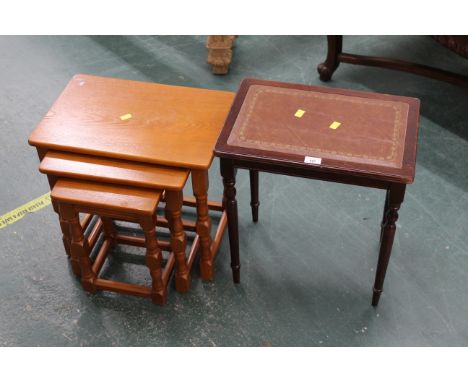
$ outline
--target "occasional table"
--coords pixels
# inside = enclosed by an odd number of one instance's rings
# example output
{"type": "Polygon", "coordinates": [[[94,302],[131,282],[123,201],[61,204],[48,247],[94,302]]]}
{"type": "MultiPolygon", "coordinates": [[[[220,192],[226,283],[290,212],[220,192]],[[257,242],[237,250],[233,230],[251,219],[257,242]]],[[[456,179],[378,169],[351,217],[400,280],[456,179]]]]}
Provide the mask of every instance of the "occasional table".
{"type": "MultiPolygon", "coordinates": [[[[213,259],[217,250],[225,224],[223,219],[219,225],[214,242],[211,238],[211,222],[209,214],[208,189],[208,170],[213,159],[213,148],[235,95],[231,92],[140,82],[78,74],[73,77],[45,117],[30,136],[29,143],[36,147],[41,161],[49,150],[121,160],[138,163],[160,165],[190,170],[195,201],[191,202],[197,209],[196,231],[200,238],[201,256],[200,268],[202,278],[210,281],[213,277],[213,259]]],[[[54,176],[48,175],[51,188],[55,181],[54,176]]],[[[62,231],[66,231],[67,227],[62,225],[62,231]]]]}
{"type": "Polygon", "coordinates": [[[237,206],[235,185],[237,168],[250,169],[253,220],[258,219],[258,172],[262,171],[387,190],[381,227],[381,241],[372,301],[372,305],[377,306],[380,297],[394,239],[399,210],[404,197],[406,185],[414,181],[420,103],[418,99],[398,96],[250,79],[242,82],[215,148],[215,153],[220,159],[224,188],[223,202],[227,211],[232,270],[234,282],[240,282],[240,268],[237,206]]]}

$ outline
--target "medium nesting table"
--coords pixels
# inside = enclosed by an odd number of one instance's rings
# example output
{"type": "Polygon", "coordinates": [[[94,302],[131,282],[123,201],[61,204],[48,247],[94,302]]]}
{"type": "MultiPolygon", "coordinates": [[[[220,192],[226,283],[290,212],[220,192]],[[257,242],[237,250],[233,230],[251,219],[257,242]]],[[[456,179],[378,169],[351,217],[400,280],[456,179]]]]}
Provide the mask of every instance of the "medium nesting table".
{"type": "Polygon", "coordinates": [[[258,172],[261,171],[375,188],[386,190],[386,195],[382,220],[380,248],[372,301],[375,307],[379,301],[395,235],[398,212],[404,197],[406,185],[414,181],[419,115],[419,99],[364,92],[308,86],[251,79],[247,79],[242,82],[215,148],[215,153],[220,159],[224,188],[223,202],[227,211],[232,270],[234,282],[240,282],[240,271],[238,221],[235,183],[237,168],[250,169],[252,215],[255,222],[258,218],[258,172]]]}
{"type": "MultiPolygon", "coordinates": [[[[208,170],[213,159],[213,148],[235,95],[229,92],[116,79],[79,74],[73,77],[45,117],[30,136],[29,143],[36,147],[40,160],[50,151],[81,155],[86,155],[140,164],[164,166],[190,170],[194,199],[186,198],[183,203],[196,207],[197,212],[196,231],[199,237],[201,251],[200,272],[203,280],[212,280],[214,257],[218,249],[226,222],[225,214],[222,215],[213,241],[211,237],[211,222],[208,209],[222,210],[221,203],[208,201],[208,170]]],[[[51,190],[57,180],[54,175],[48,174],[51,190]]],[[[60,224],[65,238],[68,233],[66,224],[60,224]]]]}

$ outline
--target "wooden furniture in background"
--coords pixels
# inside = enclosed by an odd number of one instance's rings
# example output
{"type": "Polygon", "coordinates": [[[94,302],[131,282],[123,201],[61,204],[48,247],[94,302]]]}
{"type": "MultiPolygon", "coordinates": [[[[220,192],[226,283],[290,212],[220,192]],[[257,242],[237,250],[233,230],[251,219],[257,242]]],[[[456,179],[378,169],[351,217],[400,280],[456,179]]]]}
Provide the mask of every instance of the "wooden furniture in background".
{"type": "MultiPolygon", "coordinates": [[[[438,80],[445,81],[464,88],[468,88],[468,76],[447,71],[425,65],[389,58],[352,54],[343,52],[343,36],[339,35],[327,36],[328,48],[326,60],[317,67],[318,72],[322,81],[329,81],[340,63],[348,63],[352,64],[379,67],[407,72],[424,76],[438,80]]],[[[448,37],[456,37],[450,40],[439,36],[435,36],[436,41],[437,40],[464,57],[468,57],[468,40],[467,36],[445,36],[448,37]]]]}
{"type": "Polygon", "coordinates": [[[277,82],[248,79],[242,82],[215,148],[215,155],[220,157],[224,189],[223,202],[227,211],[233,278],[237,284],[240,280],[239,237],[235,182],[237,168],[249,169],[251,173],[253,220],[258,219],[258,171],[262,171],[382,189],[386,191],[379,256],[373,292],[372,305],[377,305],[380,297],[394,238],[399,209],[404,197],[406,185],[414,181],[419,114],[419,99],[339,89],[333,89],[277,82]]]}
{"type": "Polygon", "coordinates": [[[212,35],[208,36],[206,46],[208,50],[208,57],[207,61],[212,67],[212,72],[215,74],[224,74],[228,73],[229,69],[232,59],[232,50],[233,46],[236,36],[232,35],[212,35]]]}
{"type": "MultiPolygon", "coordinates": [[[[195,199],[186,201],[197,208],[196,232],[199,236],[201,252],[200,270],[203,280],[212,280],[215,255],[219,247],[226,222],[226,217],[223,213],[213,241],[211,235],[211,220],[208,213],[210,208],[217,210],[221,209],[220,203],[209,203],[207,195],[208,191],[208,170],[213,159],[213,148],[235,94],[230,92],[166,85],[93,76],[80,74],[74,76],[47,114],[30,136],[29,143],[37,148],[40,161],[51,150],[120,160],[133,163],[173,167],[190,170],[192,179],[192,187],[195,199]]],[[[47,175],[52,189],[56,180],[53,175],[47,175]]],[[[67,223],[61,222],[62,232],[66,235],[67,223]]]]}
{"type": "Polygon", "coordinates": [[[438,36],[430,36],[435,40],[444,46],[453,51],[464,58],[468,58],[468,35],[440,35],[438,36]]]}

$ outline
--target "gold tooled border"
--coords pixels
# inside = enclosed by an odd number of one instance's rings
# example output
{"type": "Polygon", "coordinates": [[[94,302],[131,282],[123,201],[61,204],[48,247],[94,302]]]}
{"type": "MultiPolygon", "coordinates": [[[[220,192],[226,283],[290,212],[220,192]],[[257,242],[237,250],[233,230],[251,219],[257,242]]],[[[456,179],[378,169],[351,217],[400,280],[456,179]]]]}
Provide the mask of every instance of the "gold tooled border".
{"type": "Polygon", "coordinates": [[[396,156],[398,140],[402,126],[404,122],[401,115],[401,109],[394,104],[406,105],[404,103],[392,101],[370,99],[354,96],[350,96],[309,91],[294,89],[289,89],[256,85],[254,91],[252,102],[250,104],[244,121],[240,127],[238,136],[240,141],[252,144],[285,149],[309,149],[317,153],[337,155],[352,158],[363,158],[365,159],[394,162],[396,156]],[[386,157],[372,156],[361,154],[354,154],[332,150],[323,150],[318,148],[314,148],[304,145],[291,145],[287,144],[266,142],[249,139],[245,138],[245,130],[252,114],[258,97],[262,93],[267,92],[287,95],[294,94],[303,93],[304,96],[313,98],[343,101],[353,103],[374,105],[392,108],[395,113],[395,118],[393,128],[393,133],[390,154],[386,157]]]}

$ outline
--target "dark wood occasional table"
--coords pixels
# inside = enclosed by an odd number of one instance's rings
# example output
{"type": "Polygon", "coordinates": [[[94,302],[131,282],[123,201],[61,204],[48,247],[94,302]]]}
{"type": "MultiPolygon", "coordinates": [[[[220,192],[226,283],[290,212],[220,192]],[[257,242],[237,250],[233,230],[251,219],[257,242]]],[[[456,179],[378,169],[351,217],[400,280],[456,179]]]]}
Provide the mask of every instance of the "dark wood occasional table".
{"type": "Polygon", "coordinates": [[[239,238],[235,180],[237,167],[250,170],[252,212],[254,221],[258,220],[258,172],[261,171],[375,188],[386,190],[386,194],[381,229],[381,241],[372,301],[372,305],[377,306],[381,294],[395,234],[399,208],[404,198],[406,185],[414,181],[420,104],[419,99],[390,95],[301,85],[252,79],[247,79],[242,82],[215,148],[215,153],[220,159],[224,188],[223,202],[227,211],[232,270],[234,282],[240,282],[239,238]]]}

